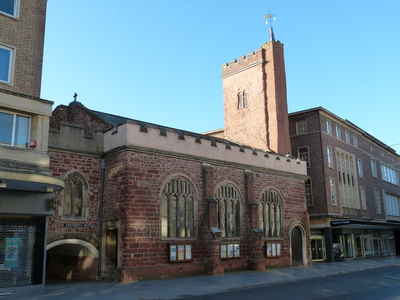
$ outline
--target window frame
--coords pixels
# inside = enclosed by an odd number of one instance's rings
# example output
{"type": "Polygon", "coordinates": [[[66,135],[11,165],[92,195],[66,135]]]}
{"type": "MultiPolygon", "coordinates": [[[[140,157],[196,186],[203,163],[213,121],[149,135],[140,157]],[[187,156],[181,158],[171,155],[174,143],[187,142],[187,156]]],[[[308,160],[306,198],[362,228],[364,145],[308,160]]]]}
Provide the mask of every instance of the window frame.
{"type": "Polygon", "coordinates": [[[2,10],[0,10],[0,14],[2,14],[16,19],[17,18],[19,17],[20,4],[20,0],[13,0],[14,4],[13,9],[14,10],[13,14],[10,14],[2,10]]]}
{"type": "Polygon", "coordinates": [[[243,92],[239,92],[237,95],[238,106],[237,106],[239,110],[242,109],[247,108],[248,106],[248,96],[247,91],[241,91],[243,92]]]}
{"type": "Polygon", "coordinates": [[[377,170],[377,164],[376,159],[372,158],[370,159],[371,161],[371,172],[372,176],[376,178],[378,177],[377,170]]]}
{"type": "Polygon", "coordinates": [[[357,159],[357,170],[360,178],[363,178],[363,170],[362,161],[361,159],[357,159]]]}
{"type": "Polygon", "coordinates": [[[400,217],[399,202],[399,196],[386,192],[384,192],[384,199],[386,211],[387,216],[398,217],[400,217]]]}
{"type": "Polygon", "coordinates": [[[243,198],[239,190],[233,183],[229,182],[225,182],[217,186],[214,195],[214,197],[217,202],[217,211],[218,227],[221,231],[221,238],[240,238],[242,235],[242,224],[243,198]],[[231,214],[227,214],[226,211],[230,208],[231,210],[231,214]],[[228,216],[231,215],[231,218],[228,216]]]}
{"type": "Polygon", "coordinates": [[[306,119],[301,119],[303,120],[296,120],[296,133],[297,135],[302,134],[308,133],[307,132],[307,124],[306,119]]]}
{"type": "MultiPolygon", "coordinates": [[[[89,194],[89,184],[87,178],[80,172],[76,170],[68,173],[65,177],[65,187],[63,191],[62,200],[62,206],[60,210],[61,218],[63,220],[86,220],[88,215],[87,201],[89,194]],[[81,213],[78,215],[72,214],[66,215],[65,209],[67,205],[66,200],[67,195],[66,194],[69,190],[70,186],[69,185],[71,181],[77,179],[79,179],[82,184],[82,189],[81,193],[82,199],[80,199],[81,205],[81,213]]],[[[71,196],[70,203],[71,209],[74,205],[74,201],[75,203],[77,199],[73,199],[71,191],[70,192],[71,196]]],[[[75,190],[71,188],[72,191],[77,191],[75,190]]]]}
{"type": "Polygon", "coordinates": [[[274,188],[271,187],[264,190],[261,195],[259,207],[259,225],[261,230],[263,230],[263,238],[283,238],[284,233],[283,232],[284,225],[283,223],[284,219],[283,218],[284,214],[283,199],[279,192],[274,188]],[[268,226],[265,225],[268,223],[268,226]]]}
{"type": "Polygon", "coordinates": [[[329,146],[327,146],[327,158],[328,166],[329,168],[333,168],[333,151],[331,147],[329,146]]]}
{"type": "Polygon", "coordinates": [[[12,116],[12,126],[11,139],[11,143],[4,143],[0,141],[0,145],[15,147],[23,149],[27,149],[28,147],[28,142],[30,141],[32,122],[32,120],[31,116],[14,112],[4,110],[0,110],[0,113],[7,114],[12,116]],[[26,133],[27,137],[24,148],[16,145],[16,136],[17,132],[16,131],[17,123],[17,119],[18,115],[20,117],[27,118],[29,119],[29,123],[28,128],[26,133]]]}
{"type": "Polygon", "coordinates": [[[382,179],[384,181],[398,186],[399,184],[399,177],[398,172],[396,169],[392,168],[385,164],[381,163],[381,167],[382,179]]]}
{"type": "Polygon", "coordinates": [[[332,178],[329,178],[330,187],[331,203],[332,205],[337,206],[337,201],[336,190],[335,179],[331,177],[332,178]]]}
{"type": "Polygon", "coordinates": [[[335,126],[335,132],[336,138],[341,139],[341,132],[340,127],[337,123],[335,126]]]}
{"type": "Polygon", "coordinates": [[[366,197],[365,188],[364,186],[360,186],[360,192],[361,202],[362,210],[366,210],[367,209],[366,204],[366,197]]]}
{"type": "Polygon", "coordinates": [[[306,167],[309,168],[310,168],[310,153],[308,145],[303,147],[298,147],[297,150],[298,154],[298,158],[299,158],[305,161],[306,163],[306,167]],[[300,150],[304,149],[307,150],[303,152],[300,150]],[[301,155],[304,154],[306,155],[301,155]]]}
{"type": "MultiPolygon", "coordinates": [[[[0,49],[3,49],[9,51],[8,65],[7,76],[7,77],[4,81],[0,76],[0,83],[10,85],[12,85],[13,81],[13,77],[15,61],[15,47],[10,46],[2,43],[0,43],[0,49]]],[[[1,63],[2,63],[1,59],[0,62],[1,63]]]]}
{"type": "Polygon", "coordinates": [[[326,120],[326,131],[328,134],[332,134],[331,125],[331,120],[327,119],[326,120]]]}
{"type": "Polygon", "coordinates": [[[356,134],[352,134],[353,140],[353,145],[354,147],[358,147],[358,142],[357,135],[356,134]]]}
{"type": "Polygon", "coordinates": [[[349,144],[350,142],[350,133],[348,129],[345,129],[345,142],[349,144]]]}
{"type": "Polygon", "coordinates": [[[356,160],[354,155],[346,151],[336,148],[336,162],[338,178],[338,182],[340,203],[341,207],[360,209],[360,203],[358,191],[357,171],[355,162],[356,160]]]}
{"type": "Polygon", "coordinates": [[[196,238],[197,232],[196,221],[197,217],[196,213],[197,209],[197,195],[193,183],[185,177],[181,176],[174,176],[167,181],[163,187],[160,201],[161,203],[160,214],[161,222],[161,230],[160,234],[162,239],[168,239],[172,238],[177,239],[189,239],[196,238]],[[183,203],[183,207],[179,205],[183,203]]]}

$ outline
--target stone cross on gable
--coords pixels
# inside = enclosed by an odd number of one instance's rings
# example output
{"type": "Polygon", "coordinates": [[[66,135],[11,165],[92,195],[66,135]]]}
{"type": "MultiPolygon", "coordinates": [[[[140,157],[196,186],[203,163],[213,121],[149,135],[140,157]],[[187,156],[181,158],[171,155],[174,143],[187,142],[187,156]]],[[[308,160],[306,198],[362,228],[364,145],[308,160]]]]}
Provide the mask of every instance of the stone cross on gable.
{"type": "Polygon", "coordinates": [[[77,100],[78,94],[76,93],[74,93],[73,99],[74,97],[74,102],[78,101],[77,100]]]}

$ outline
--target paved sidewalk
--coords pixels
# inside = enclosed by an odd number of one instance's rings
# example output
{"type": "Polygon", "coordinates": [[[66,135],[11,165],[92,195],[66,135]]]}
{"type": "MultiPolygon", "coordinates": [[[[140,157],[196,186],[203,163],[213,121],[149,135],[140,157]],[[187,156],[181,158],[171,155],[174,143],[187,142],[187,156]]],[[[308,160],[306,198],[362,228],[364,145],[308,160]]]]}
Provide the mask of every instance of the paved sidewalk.
{"type": "Polygon", "coordinates": [[[90,282],[79,282],[51,281],[46,284],[45,288],[18,291],[6,296],[1,296],[0,300],[5,299],[122,299],[142,300],[147,299],[184,299],[185,296],[202,295],[234,289],[257,286],[303,279],[337,274],[380,267],[389,265],[400,264],[400,256],[359,259],[330,263],[315,263],[310,267],[300,267],[277,269],[270,269],[260,272],[242,272],[218,276],[204,276],[133,282],[129,283],[107,282],[100,281],[90,282]]]}

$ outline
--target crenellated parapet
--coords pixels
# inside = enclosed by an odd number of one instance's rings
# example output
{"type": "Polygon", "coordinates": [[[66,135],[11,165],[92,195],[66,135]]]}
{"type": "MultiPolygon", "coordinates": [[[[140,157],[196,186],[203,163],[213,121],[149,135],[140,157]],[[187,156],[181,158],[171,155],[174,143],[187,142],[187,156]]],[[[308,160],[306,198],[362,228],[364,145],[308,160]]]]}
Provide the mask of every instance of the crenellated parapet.
{"type": "Polygon", "coordinates": [[[262,168],[301,175],[306,175],[306,166],[305,162],[289,155],[283,155],[271,150],[265,151],[236,143],[225,139],[167,127],[130,119],[115,128],[106,131],[94,130],[89,133],[80,125],[60,121],[60,129],[51,129],[49,133],[49,150],[57,149],[65,152],[78,153],[87,153],[93,155],[100,156],[126,147],[146,152],[170,155],[214,163],[218,161],[222,164],[237,164],[262,168]]]}
{"type": "Polygon", "coordinates": [[[230,63],[226,63],[222,65],[222,76],[228,75],[231,73],[233,73],[246,68],[262,63],[264,58],[263,54],[264,48],[260,48],[250,53],[249,52],[247,56],[243,55],[237,59],[231,60],[230,63]]]}
{"type": "Polygon", "coordinates": [[[245,55],[241,56],[237,59],[230,60],[230,63],[224,63],[222,66],[222,77],[227,76],[232,74],[246,69],[262,63],[267,61],[265,52],[272,48],[283,48],[283,44],[279,41],[274,42],[269,42],[263,43],[261,47],[255,51],[251,52],[246,56],[245,55]]]}
{"type": "Polygon", "coordinates": [[[306,163],[289,155],[283,155],[270,150],[264,151],[235,143],[221,138],[212,137],[200,134],[184,131],[131,120],[117,127],[117,131],[108,131],[104,133],[104,152],[109,153],[125,147],[129,147],[142,151],[147,151],[156,153],[176,156],[213,163],[218,162],[222,164],[236,164],[250,166],[259,169],[266,169],[278,172],[292,173],[298,175],[307,176],[306,163]]]}

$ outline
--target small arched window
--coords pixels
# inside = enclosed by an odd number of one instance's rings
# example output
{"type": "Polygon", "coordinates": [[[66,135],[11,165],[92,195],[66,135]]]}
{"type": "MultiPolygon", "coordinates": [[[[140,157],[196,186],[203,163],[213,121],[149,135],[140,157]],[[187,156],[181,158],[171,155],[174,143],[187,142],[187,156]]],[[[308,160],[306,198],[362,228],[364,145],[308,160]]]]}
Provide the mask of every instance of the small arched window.
{"type": "Polygon", "coordinates": [[[242,109],[248,107],[248,102],[247,91],[243,91],[243,92],[238,93],[238,109],[242,109]]]}
{"type": "Polygon", "coordinates": [[[282,201],[280,194],[276,190],[271,188],[266,190],[262,195],[260,202],[259,209],[259,215],[260,227],[264,232],[264,236],[268,238],[278,237],[282,237],[282,230],[283,226],[282,221],[283,212],[282,201]]]}
{"type": "Polygon", "coordinates": [[[68,175],[65,179],[65,184],[63,200],[62,211],[62,216],[67,218],[80,219],[84,219],[86,216],[86,200],[88,192],[88,184],[86,180],[83,175],[78,172],[73,172],[68,175]]]}
{"type": "Polygon", "coordinates": [[[241,205],[242,199],[240,194],[237,188],[233,185],[229,183],[221,185],[216,191],[214,196],[218,204],[218,226],[222,233],[221,237],[240,237],[241,227],[241,205]]]}
{"type": "Polygon", "coordinates": [[[191,182],[182,177],[174,177],[164,186],[161,202],[161,237],[179,237],[186,238],[195,237],[195,201],[196,197],[194,188],[191,182]]]}

